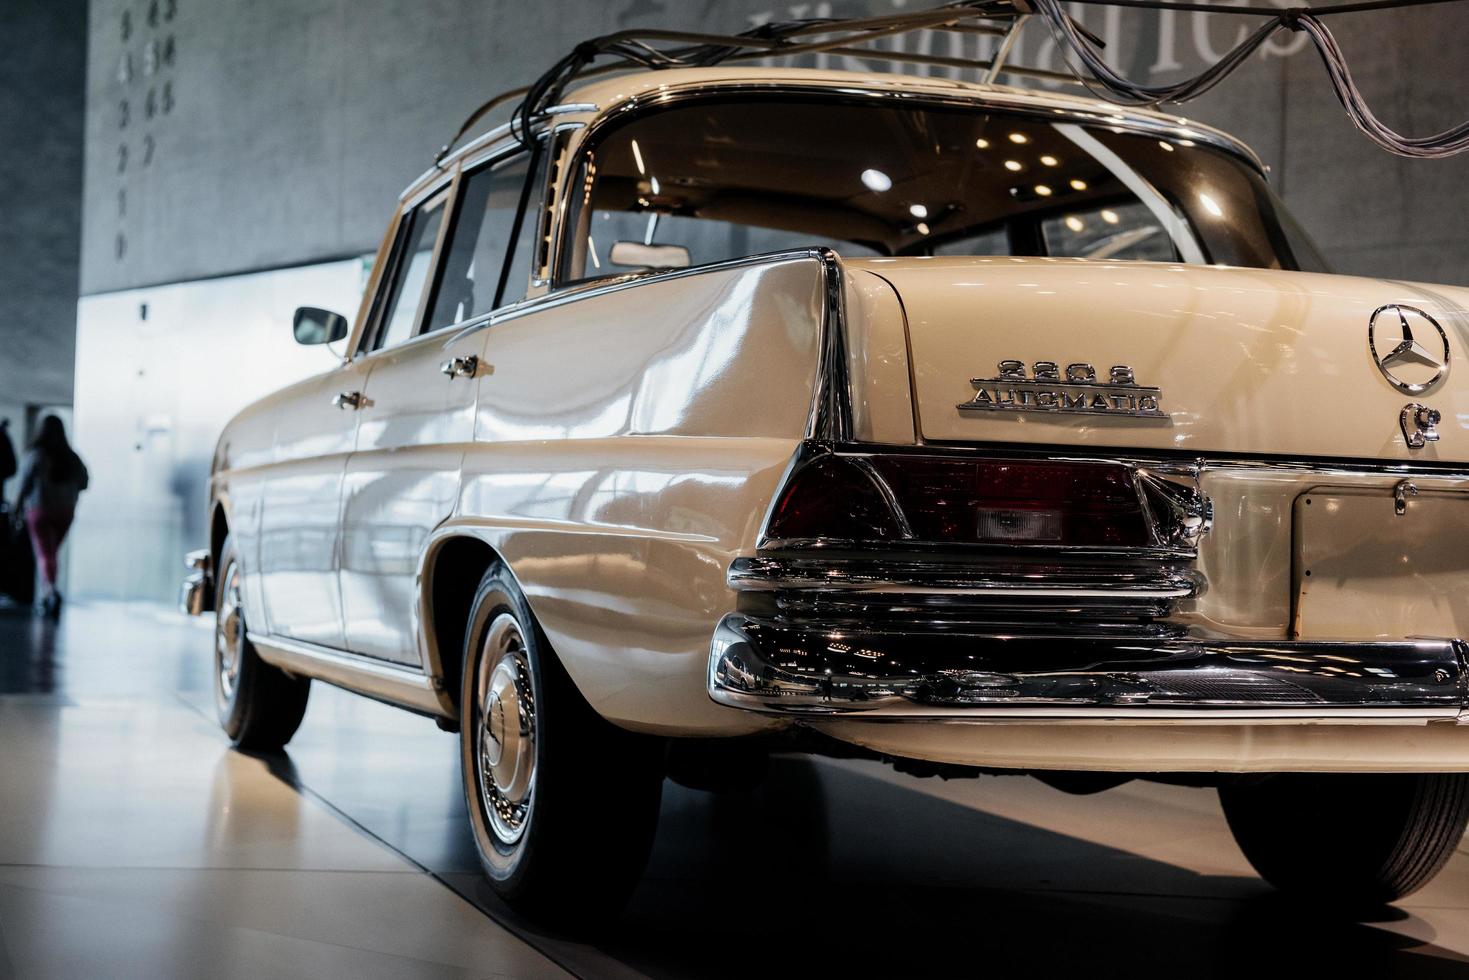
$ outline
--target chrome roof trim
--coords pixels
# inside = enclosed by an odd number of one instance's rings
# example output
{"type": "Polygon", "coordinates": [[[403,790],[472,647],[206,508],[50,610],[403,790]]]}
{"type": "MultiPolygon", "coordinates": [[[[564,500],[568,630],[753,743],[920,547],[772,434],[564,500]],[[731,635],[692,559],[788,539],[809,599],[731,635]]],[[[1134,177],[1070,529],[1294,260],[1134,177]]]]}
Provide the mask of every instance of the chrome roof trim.
{"type": "MultiPolygon", "coordinates": [[[[398,199],[401,203],[417,193],[420,188],[437,176],[447,173],[475,154],[487,149],[500,149],[493,144],[511,139],[513,122],[507,121],[479,135],[415,178],[400,194],[398,199]]],[[[598,108],[593,103],[569,103],[562,106],[556,106],[532,120],[531,135],[536,138],[545,133],[582,128],[586,123],[567,121],[551,125],[548,117],[557,114],[593,112],[598,108]]]]}

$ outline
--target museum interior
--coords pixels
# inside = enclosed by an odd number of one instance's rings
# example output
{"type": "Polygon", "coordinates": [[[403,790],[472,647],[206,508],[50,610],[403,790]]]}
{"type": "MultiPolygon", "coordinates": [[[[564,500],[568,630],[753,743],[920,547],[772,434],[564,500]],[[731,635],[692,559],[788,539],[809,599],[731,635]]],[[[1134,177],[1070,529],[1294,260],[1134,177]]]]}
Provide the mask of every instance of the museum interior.
{"type": "Polygon", "coordinates": [[[1469,176],[1469,0],[604,0],[0,0],[0,733],[0,977],[1239,976],[1248,972],[1439,977],[1469,975],[1469,369],[1469,176]]]}

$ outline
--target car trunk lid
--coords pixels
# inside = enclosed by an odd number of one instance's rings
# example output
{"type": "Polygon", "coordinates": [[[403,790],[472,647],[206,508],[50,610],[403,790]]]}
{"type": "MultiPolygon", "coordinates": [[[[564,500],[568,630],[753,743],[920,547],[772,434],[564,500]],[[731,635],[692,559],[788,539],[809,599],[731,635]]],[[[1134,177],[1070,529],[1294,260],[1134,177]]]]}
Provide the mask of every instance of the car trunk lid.
{"type": "Polygon", "coordinates": [[[1455,374],[1452,361],[1469,349],[1469,290],[1345,276],[1176,264],[997,257],[865,259],[848,263],[886,278],[900,295],[907,322],[918,429],[925,442],[1016,444],[1361,460],[1469,460],[1469,374],[1455,374]],[[1439,410],[1441,441],[1410,449],[1399,416],[1414,402],[1439,410]],[[1440,360],[1448,364],[1424,392],[1396,387],[1377,365],[1404,342],[1402,323],[1408,323],[1414,345],[1387,365],[1400,382],[1411,385],[1433,380],[1440,360]],[[1367,339],[1376,312],[1376,355],[1367,339]]]}

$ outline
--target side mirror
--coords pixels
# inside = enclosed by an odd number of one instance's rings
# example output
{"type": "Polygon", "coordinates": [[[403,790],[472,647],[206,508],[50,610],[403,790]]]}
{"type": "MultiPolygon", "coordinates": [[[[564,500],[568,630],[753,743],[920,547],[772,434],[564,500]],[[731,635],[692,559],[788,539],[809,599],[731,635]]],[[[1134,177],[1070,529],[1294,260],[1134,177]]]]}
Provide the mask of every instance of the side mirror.
{"type": "Polygon", "coordinates": [[[645,244],[633,241],[617,241],[613,245],[609,254],[610,262],[615,265],[653,269],[667,269],[686,268],[692,263],[689,249],[681,245],[663,244],[645,244]]]}
{"type": "Polygon", "coordinates": [[[294,312],[293,331],[296,342],[305,345],[317,345],[329,343],[343,339],[348,335],[350,326],[346,318],[334,312],[312,307],[300,307],[294,312]]]}

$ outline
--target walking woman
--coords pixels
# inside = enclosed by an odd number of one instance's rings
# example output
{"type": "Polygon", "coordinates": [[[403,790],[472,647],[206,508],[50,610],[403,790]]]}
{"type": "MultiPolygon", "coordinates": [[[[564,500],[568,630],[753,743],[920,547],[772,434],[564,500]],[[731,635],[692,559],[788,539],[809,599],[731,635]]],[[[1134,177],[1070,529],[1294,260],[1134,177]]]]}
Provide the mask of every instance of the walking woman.
{"type": "Polygon", "coordinates": [[[19,509],[24,514],[45,587],[42,609],[52,619],[59,618],[62,598],[56,587],[58,552],[72,522],[79,493],[88,486],[88,470],[68,443],[62,423],[56,416],[46,416],[26,453],[21,469],[19,509]]]}

